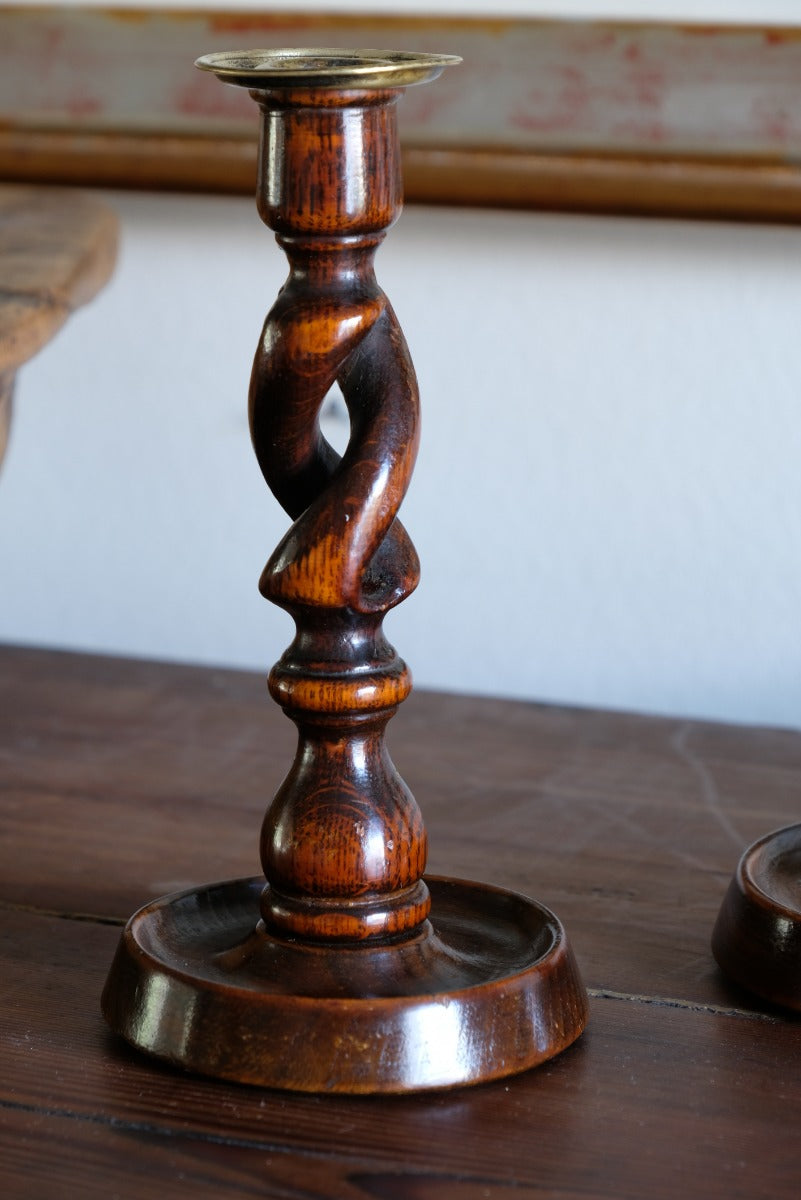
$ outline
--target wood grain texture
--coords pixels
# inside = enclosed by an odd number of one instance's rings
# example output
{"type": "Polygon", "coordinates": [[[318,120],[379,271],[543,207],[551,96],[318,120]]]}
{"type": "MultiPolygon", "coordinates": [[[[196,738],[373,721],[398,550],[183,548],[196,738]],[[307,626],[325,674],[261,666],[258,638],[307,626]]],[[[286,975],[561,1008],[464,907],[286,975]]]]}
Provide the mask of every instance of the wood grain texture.
{"type": "Polygon", "coordinates": [[[422,879],[428,846],[420,811],[385,750],[385,727],[412,687],[408,668],[383,635],[383,615],[413,592],[420,576],[417,554],[397,513],[410,481],[419,443],[419,396],[410,355],[390,302],[376,280],[375,251],[401,210],[401,188],[396,91],[331,88],[257,91],[262,117],[258,209],[289,258],[290,274],[265,322],[250,377],[249,412],[253,446],[266,482],[293,522],[261,573],[260,592],[293,615],[297,636],[270,672],[270,693],[300,730],[294,763],[265,817],[262,833],[262,863],[269,885],[262,904],[267,927],[282,935],[331,939],[379,937],[414,930],[427,916],[431,905],[422,879]],[[341,456],[323,438],[318,419],[328,391],[339,384],[351,419],[349,444],[341,456]]]}
{"type": "MultiPolygon", "coordinates": [[[[759,1006],[723,979],[708,952],[712,927],[740,851],[762,833],[795,820],[801,788],[801,736],[791,731],[757,729],[415,692],[392,723],[391,752],[419,799],[432,838],[431,871],[532,893],[560,914],[572,940],[587,983],[596,989],[669,998],[688,1003],[754,1010],[759,1006]]],[[[8,647],[0,655],[0,781],[0,901],[121,922],[140,904],[166,891],[259,872],[258,825],[266,800],[279,784],[294,744],[290,725],[270,702],[260,675],[8,647]]]]}
{"type": "Polygon", "coordinates": [[[106,206],[92,197],[67,191],[0,184],[0,461],[2,465],[9,437],[16,371],[52,338],[75,308],[90,301],[110,277],[116,257],[118,231],[116,218],[106,206]]]}
{"type": "Polygon", "coordinates": [[[0,657],[0,1132],[4,1197],[107,1197],[197,1196],[372,1200],[484,1200],[489,1195],[606,1200],[672,1200],[677,1194],[736,1200],[790,1200],[797,1191],[801,1023],[766,1009],[725,982],[712,963],[708,939],[739,846],[794,816],[801,788],[801,734],[753,729],[424,693],[414,694],[394,721],[393,750],[420,795],[434,837],[436,867],[465,875],[479,862],[485,878],[535,891],[561,909],[593,989],[591,1026],[575,1047],[536,1071],[467,1091],[393,1098],[295,1096],[187,1076],[136,1055],[106,1031],[97,1003],[120,926],[136,899],[174,885],[253,870],[259,855],[251,825],[286,758],[289,726],[269,703],[260,675],[4,647],[0,657]]]}
{"type": "Polygon", "coordinates": [[[797,1184],[797,1106],[801,1100],[801,1028],[797,1023],[709,1013],[633,1000],[594,999],[591,1025],[585,1037],[557,1060],[510,1080],[456,1093],[387,1098],[293,1096],[187,1076],[140,1058],[106,1032],[95,1003],[117,930],[95,924],[5,911],[0,922],[0,969],[4,981],[0,1069],[0,1135],[5,1196],[41,1196],[44,1167],[65,1198],[119,1193],[128,1200],[196,1188],[199,1195],[243,1196],[479,1200],[486,1195],[672,1199],[677,1195],[775,1200],[794,1195],[797,1184]]]}
{"type": "Polygon", "coordinates": [[[530,1068],[572,1045],[587,1023],[586,996],[566,933],[551,912],[528,899],[477,884],[424,877],[428,839],[417,802],[390,760],[385,729],[412,687],[409,670],[383,634],[383,617],[414,590],[420,573],[417,554],[397,515],[411,476],[418,445],[419,407],[415,372],[397,319],[375,276],[374,255],[402,205],[396,105],[405,87],[431,81],[460,60],[441,56],[350,51],[244,51],[203,56],[196,65],[246,89],[262,110],[257,208],[288,257],[290,274],[267,317],[253,364],[249,399],[250,435],[264,479],[293,522],[260,575],[260,591],[294,618],[295,638],[269,674],[270,693],[299,730],[295,756],[261,823],[262,876],[170,894],[140,910],[127,924],[110,969],[101,1008],[112,1029],[139,1048],[167,1061],[216,1077],[307,1092],[394,1093],[484,1082],[530,1068]],[[340,387],[350,419],[350,439],[341,456],[321,434],[320,414],[332,385],[340,387]]]}
{"type": "Polygon", "coordinates": [[[110,277],[115,261],[117,245],[117,219],[106,205],[93,196],[56,189],[6,185],[0,186],[0,373],[12,372],[36,353],[55,334],[73,310],[92,299],[110,277]]]}

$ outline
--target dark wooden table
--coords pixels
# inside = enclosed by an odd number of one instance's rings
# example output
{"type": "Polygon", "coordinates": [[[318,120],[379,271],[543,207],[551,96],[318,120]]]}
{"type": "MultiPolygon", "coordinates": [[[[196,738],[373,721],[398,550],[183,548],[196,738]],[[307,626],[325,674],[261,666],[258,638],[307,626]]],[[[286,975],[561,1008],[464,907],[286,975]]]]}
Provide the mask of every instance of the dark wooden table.
{"type": "Polygon", "coordinates": [[[560,1058],[528,1074],[475,1089],[415,1097],[372,1099],[288,1095],[189,1077],[140,1058],[105,1031],[98,999],[123,920],[147,898],[194,883],[258,873],[257,834],[263,808],[290,762],[294,730],[268,699],[264,677],[250,674],[9,648],[0,651],[0,1188],[3,1197],[210,1198],[255,1196],[313,1200],[475,1200],[508,1198],[797,1197],[801,1189],[801,1021],[766,1009],[724,980],[709,954],[709,933],[740,849],[764,831],[799,819],[801,804],[801,734],[420,693],[409,700],[389,729],[393,757],[423,805],[432,844],[431,871],[480,879],[528,892],[553,907],[567,925],[591,994],[591,1023],[584,1037],[560,1058]]]}

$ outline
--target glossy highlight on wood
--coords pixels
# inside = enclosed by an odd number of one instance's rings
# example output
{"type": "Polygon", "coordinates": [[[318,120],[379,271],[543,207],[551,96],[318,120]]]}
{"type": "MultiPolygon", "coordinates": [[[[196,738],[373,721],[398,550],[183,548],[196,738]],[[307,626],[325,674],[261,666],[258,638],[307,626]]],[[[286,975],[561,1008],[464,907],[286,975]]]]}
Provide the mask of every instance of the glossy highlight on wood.
{"type": "MultiPolygon", "coordinates": [[[[289,90],[263,90],[264,51],[251,55],[263,127],[258,212],[276,234],[290,264],[290,275],[267,318],[252,370],[249,398],[250,428],[258,462],[272,491],[294,522],[261,574],[261,594],[293,614],[297,637],[270,673],[270,693],[299,726],[296,762],[264,819],[261,862],[270,887],[264,892],[263,917],[269,930],[278,935],[333,941],[392,936],[416,929],[430,911],[422,876],[427,858],[422,815],[386,753],[383,731],[412,682],[405,665],[383,636],[382,618],[412,591],[420,578],[417,553],[396,514],[410,481],[419,439],[419,399],[409,352],[390,304],[376,281],[373,254],[402,205],[395,89],[310,88],[303,77],[289,90]],[[342,459],[322,438],[318,414],[332,385],[339,384],[350,414],[351,437],[342,459]]],[[[289,61],[293,79],[305,64],[317,86],[325,51],[275,55],[278,72],[289,61]]],[[[337,52],[348,80],[359,55],[337,52]]]]}
{"type": "Polygon", "coordinates": [[[3,1199],[40,1200],[45,1196],[158,1200],[269,1200],[467,1200],[580,1197],[584,1200],[797,1200],[801,1053],[801,1021],[737,987],[714,964],[708,939],[740,845],[795,820],[801,777],[801,733],[416,690],[392,724],[392,748],[424,805],[437,875],[485,877],[521,892],[532,889],[563,917],[591,993],[590,1034],[543,1067],[477,1087],[392,1096],[315,1095],[250,1087],[172,1069],[133,1050],[107,1030],[95,1006],[125,920],[143,898],[211,877],[231,878],[248,872],[261,789],[280,781],[293,738],[290,723],[268,702],[261,673],[0,645],[0,1123],[3,1199]]]}
{"type": "Polygon", "coordinates": [[[362,1093],[420,1091],[484,1081],[535,1066],[575,1040],[583,1014],[583,990],[563,929],[548,910],[512,893],[430,876],[436,920],[409,939],[339,947],[335,954],[323,946],[270,937],[257,918],[263,879],[243,880],[193,890],[149,905],[129,923],[117,957],[118,987],[105,1008],[109,1019],[130,1041],[154,1054],[203,1073],[244,1082],[307,1091],[362,1093]],[[555,1010],[566,1014],[559,1030],[539,1016],[555,1010]],[[135,1002],[115,1007],[122,979],[135,1002]],[[491,983],[493,1002],[489,1009],[484,998],[491,983]],[[178,1032],[175,1012],[183,1013],[178,1032]]]}
{"type": "Polygon", "coordinates": [[[252,442],[264,479],[293,522],[264,568],[259,585],[263,596],[292,614],[297,635],[269,674],[270,693],[299,730],[294,763],[265,813],[260,840],[264,878],[203,887],[155,901],[133,917],[122,938],[102,1001],[110,1026],[141,1049],[201,1073],[299,1091],[394,1092],[472,1084],[522,1071],[560,1052],[581,1034],[587,1018],[587,997],[563,929],[551,912],[523,896],[472,883],[424,877],[428,840],[418,804],[393,765],[385,745],[385,728],[412,687],[409,670],[382,633],[383,616],[415,590],[419,576],[418,554],[397,515],[412,474],[419,438],[419,398],[414,370],[398,320],[374,273],[374,254],[401,209],[402,190],[396,108],[403,84],[428,81],[456,60],[451,57],[316,49],[242,52],[204,57],[197,65],[249,90],[262,111],[258,210],[287,256],[290,273],[264,324],[253,366],[248,404],[252,442]],[[319,413],[333,385],[339,386],[350,415],[350,441],[341,456],[322,437],[319,413]]]}
{"type": "Polygon", "coordinates": [[[777,1005],[801,1011],[801,825],[793,825],[766,835],[748,847],[741,858],[723,902],[713,933],[712,945],[715,958],[724,971],[749,991],[777,1005]]]}

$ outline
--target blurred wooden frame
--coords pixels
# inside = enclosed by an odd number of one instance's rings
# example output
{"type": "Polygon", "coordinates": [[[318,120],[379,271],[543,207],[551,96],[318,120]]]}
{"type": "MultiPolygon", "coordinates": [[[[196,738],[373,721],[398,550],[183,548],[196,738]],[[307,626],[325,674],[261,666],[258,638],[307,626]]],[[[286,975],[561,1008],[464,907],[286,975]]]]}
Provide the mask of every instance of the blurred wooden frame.
{"type": "Polygon", "coordinates": [[[194,58],[207,51],[262,45],[356,45],[459,53],[465,61],[430,88],[411,89],[401,104],[401,123],[407,200],[438,203],[784,221],[801,221],[801,29],[474,18],[435,18],[308,13],[267,12],[0,8],[0,179],[89,185],[252,192],[255,178],[257,110],[246,95],[194,70],[194,58]]]}

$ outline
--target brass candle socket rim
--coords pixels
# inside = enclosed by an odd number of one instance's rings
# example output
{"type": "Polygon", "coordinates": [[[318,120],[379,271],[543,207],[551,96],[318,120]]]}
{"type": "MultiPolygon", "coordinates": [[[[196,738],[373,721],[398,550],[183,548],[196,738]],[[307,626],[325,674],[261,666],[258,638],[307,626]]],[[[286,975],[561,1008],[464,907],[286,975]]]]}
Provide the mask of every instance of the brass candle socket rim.
{"type": "Polygon", "coordinates": [[[312,48],[276,48],[218,52],[202,56],[194,63],[199,69],[211,72],[224,82],[253,89],[297,87],[308,88],[345,88],[349,87],[400,88],[433,80],[448,66],[459,64],[462,60],[458,55],[334,47],[312,48]]]}

